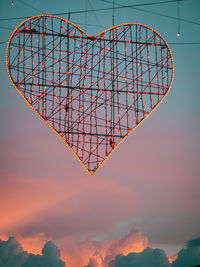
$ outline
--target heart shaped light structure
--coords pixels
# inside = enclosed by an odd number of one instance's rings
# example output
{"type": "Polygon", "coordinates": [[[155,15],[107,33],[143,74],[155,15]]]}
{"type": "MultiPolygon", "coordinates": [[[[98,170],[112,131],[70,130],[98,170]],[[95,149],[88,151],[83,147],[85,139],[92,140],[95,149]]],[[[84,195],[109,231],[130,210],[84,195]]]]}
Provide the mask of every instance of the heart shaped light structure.
{"type": "Polygon", "coordinates": [[[43,15],[30,18],[19,25],[12,34],[7,47],[6,58],[7,70],[11,81],[19,93],[43,121],[59,135],[92,176],[119,144],[144,121],[160,103],[168,93],[173,79],[173,60],[169,47],[160,34],[145,25],[130,23],[115,26],[95,36],[90,36],[71,22],[52,15],[43,15]]]}

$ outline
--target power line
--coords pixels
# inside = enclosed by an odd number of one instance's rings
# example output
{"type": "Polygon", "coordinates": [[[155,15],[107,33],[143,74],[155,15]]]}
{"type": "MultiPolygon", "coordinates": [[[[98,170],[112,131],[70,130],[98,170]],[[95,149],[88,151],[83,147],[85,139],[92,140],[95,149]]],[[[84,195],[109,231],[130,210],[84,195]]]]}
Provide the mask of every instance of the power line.
{"type": "Polygon", "coordinates": [[[13,30],[12,28],[5,27],[1,27],[0,25],[0,29],[13,30]]]}
{"type": "MultiPolygon", "coordinates": [[[[74,23],[78,25],[84,25],[85,26],[86,25],[92,27],[98,27],[103,29],[107,29],[108,28],[102,25],[96,24],[91,24],[87,23],[87,24],[76,21],[71,21],[74,23]]],[[[11,30],[12,32],[15,28],[1,27],[0,25],[0,29],[11,30]]]]}
{"type": "MultiPolygon", "coordinates": [[[[93,24],[87,23],[87,24],[79,22],[72,20],[74,21],[70,21],[77,25],[86,25],[92,27],[98,27],[103,29],[107,29],[108,28],[102,25],[97,24],[93,24]]],[[[15,28],[0,27],[0,28],[8,30],[14,30],[15,28]]]]}
{"type": "MultiPolygon", "coordinates": [[[[133,9],[146,13],[148,13],[164,17],[172,19],[177,21],[179,19],[176,17],[175,17],[168,15],[152,11],[148,11],[140,8],[130,7],[133,9]]],[[[180,22],[181,21],[192,24],[199,25],[200,27],[200,23],[188,20],[181,18],[179,18],[180,22]]],[[[112,2],[107,0],[102,0],[100,1],[112,4],[112,2]]],[[[126,6],[119,3],[117,3],[115,2],[116,5],[123,6],[125,7],[126,6]]]]}
{"type": "Polygon", "coordinates": [[[40,13],[45,13],[39,9],[36,8],[28,4],[22,0],[17,0],[17,1],[30,8],[33,10],[34,10],[40,13]]]}
{"type": "Polygon", "coordinates": [[[108,28],[102,25],[96,24],[91,24],[87,23],[87,24],[74,21],[70,21],[78,25],[85,25],[93,27],[99,27],[103,29],[107,29],[108,28]]]}
{"type": "Polygon", "coordinates": [[[200,42],[190,42],[186,43],[182,42],[171,42],[173,43],[168,42],[169,45],[200,45],[200,42]]]}
{"type": "MultiPolygon", "coordinates": [[[[200,45],[200,42],[168,42],[169,45],[200,45]]],[[[3,44],[7,43],[9,41],[2,41],[4,42],[0,42],[0,45],[3,44]]]]}
{"type": "MultiPolygon", "coordinates": [[[[170,3],[177,2],[177,0],[169,0],[165,1],[155,2],[148,3],[136,4],[132,5],[122,6],[114,7],[114,9],[119,9],[135,7],[140,6],[145,6],[154,5],[170,3]]],[[[113,10],[113,7],[108,8],[92,9],[85,11],[87,10],[74,11],[70,12],[70,14],[79,14],[87,12],[87,13],[91,12],[104,11],[113,10]]],[[[29,16],[23,16],[25,17],[20,17],[10,18],[0,19],[0,21],[6,21],[10,20],[25,19],[31,17],[29,16]]],[[[69,13],[69,12],[64,12],[62,13],[56,13],[52,15],[65,15],[69,13]]],[[[185,0],[181,0],[179,1],[183,1],[185,0]]]]}
{"type": "MultiPolygon", "coordinates": [[[[94,15],[96,20],[99,25],[100,26],[104,28],[103,24],[102,26],[101,24],[95,11],[94,10],[94,15]]],[[[91,4],[90,0],[88,0],[89,6],[90,4],[91,9],[93,9],[92,2],[91,4]]]]}
{"type": "MultiPolygon", "coordinates": [[[[114,7],[114,9],[125,8],[132,8],[143,12],[150,13],[157,15],[162,16],[176,20],[178,20],[178,18],[163,14],[151,11],[144,10],[144,9],[137,8],[134,6],[139,6],[157,4],[162,4],[164,3],[184,1],[185,0],[172,0],[168,1],[156,2],[148,3],[138,4],[126,6],[116,2],[114,3],[120,6],[118,7],[114,7]]],[[[111,8],[97,9],[93,9],[91,4],[89,0],[89,3],[92,9],[90,10],[85,10],[70,12],[71,13],[75,13],[94,12],[97,21],[98,23],[98,19],[95,12],[97,11],[104,10],[113,10],[113,5],[111,8]]],[[[200,43],[198,42],[182,43],[178,42],[180,43],[168,43],[171,45],[199,45],[200,43]]],[[[82,25],[92,26],[99,27],[106,29],[107,28],[101,25],[87,24],[85,23],[75,22],[74,23],[82,25]]],[[[180,21],[183,21],[189,23],[200,25],[200,23],[199,23],[192,21],[179,18],[180,21]]],[[[4,20],[8,20],[24,18],[30,18],[28,17],[20,17],[16,18],[12,18],[4,19],[0,19],[0,21],[4,20]]],[[[69,11],[68,13],[64,12],[66,13],[57,13],[53,15],[56,15],[69,14],[69,11]]],[[[101,0],[101,1],[113,4],[113,2],[106,0],[101,0]]],[[[0,28],[5,29],[12,30],[11,28],[5,27],[0,27],[0,28]]],[[[27,4],[22,1],[24,0],[16,0],[25,4],[27,4]]],[[[3,41],[5,42],[1,42],[0,44],[3,44],[7,42],[8,41],[3,41]]],[[[30,6],[30,7],[34,9],[34,7],[30,6]]]]}

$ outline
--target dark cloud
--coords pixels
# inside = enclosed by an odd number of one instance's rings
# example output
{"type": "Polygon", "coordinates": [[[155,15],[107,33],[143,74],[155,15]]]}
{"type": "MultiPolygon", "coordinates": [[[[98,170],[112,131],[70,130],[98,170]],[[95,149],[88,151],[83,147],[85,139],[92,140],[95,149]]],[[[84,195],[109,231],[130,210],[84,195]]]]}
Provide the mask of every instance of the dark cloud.
{"type": "Polygon", "coordinates": [[[186,248],[184,248],[179,251],[177,259],[172,263],[172,267],[186,267],[199,266],[200,264],[200,238],[196,238],[196,239],[191,240],[186,243],[186,248]]]}
{"type": "Polygon", "coordinates": [[[28,257],[28,253],[25,252],[22,248],[18,241],[13,237],[11,237],[6,241],[0,241],[0,266],[3,267],[21,267],[28,257]]]}
{"type": "Polygon", "coordinates": [[[147,247],[143,252],[139,253],[131,253],[126,256],[121,255],[117,255],[114,261],[112,261],[109,263],[109,267],[142,267],[146,266],[151,267],[169,267],[171,266],[166,255],[164,251],[159,249],[154,249],[147,247]]]}
{"type": "Polygon", "coordinates": [[[24,251],[19,243],[14,237],[10,237],[7,241],[0,241],[0,267],[51,267],[65,267],[65,263],[61,260],[60,259],[60,253],[57,247],[51,242],[50,241],[45,244],[43,249],[42,250],[42,255],[36,255],[30,254],[24,251]]]}
{"type": "MultiPolygon", "coordinates": [[[[153,249],[148,247],[139,253],[130,253],[126,256],[120,254],[116,256],[114,260],[108,260],[103,259],[102,255],[97,251],[91,256],[87,266],[84,267],[95,267],[99,266],[114,267],[142,267],[146,266],[151,267],[185,267],[200,266],[200,238],[196,238],[187,242],[186,247],[180,250],[178,254],[177,258],[171,265],[164,251],[160,249],[153,249]]],[[[14,237],[10,237],[7,241],[0,241],[0,267],[66,267],[64,262],[60,258],[60,252],[56,245],[50,241],[45,244],[41,252],[41,255],[30,254],[23,250],[20,244],[14,237]]]]}
{"type": "Polygon", "coordinates": [[[187,247],[200,247],[200,237],[189,241],[185,244],[187,244],[187,247]]]}
{"type": "Polygon", "coordinates": [[[149,247],[142,252],[138,253],[131,253],[126,256],[121,255],[121,254],[116,256],[114,260],[109,262],[109,267],[141,267],[145,266],[152,267],[187,267],[200,266],[200,238],[196,238],[196,239],[191,240],[186,243],[186,247],[180,250],[178,254],[177,259],[171,264],[170,264],[166,255],[164,251],[159,249],[155,249],[149,248],[149,247]]]}

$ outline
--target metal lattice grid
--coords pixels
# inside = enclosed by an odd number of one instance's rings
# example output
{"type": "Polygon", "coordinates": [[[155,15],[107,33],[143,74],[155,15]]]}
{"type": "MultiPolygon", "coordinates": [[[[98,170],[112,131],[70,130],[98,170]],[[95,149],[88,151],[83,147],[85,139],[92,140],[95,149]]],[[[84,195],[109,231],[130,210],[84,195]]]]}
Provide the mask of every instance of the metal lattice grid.
{"type": "Polygon", "coordinates": [[[173,62],[170,50],[163,38],[156,32],[147,26],[136,24],[123,24],[109,29],[94,37],[88,35],[73,23],[54,16],[45,15],[30,18],[18,26],[10,38],[7,50],[7,68],[11,80],[19,92],[32,107],[65,141],[86,168],[90,174],[94,174],[98,168],[122,140],[140,123],[146,118],[165,96],[170,88],[173,76],[173,62]]]}

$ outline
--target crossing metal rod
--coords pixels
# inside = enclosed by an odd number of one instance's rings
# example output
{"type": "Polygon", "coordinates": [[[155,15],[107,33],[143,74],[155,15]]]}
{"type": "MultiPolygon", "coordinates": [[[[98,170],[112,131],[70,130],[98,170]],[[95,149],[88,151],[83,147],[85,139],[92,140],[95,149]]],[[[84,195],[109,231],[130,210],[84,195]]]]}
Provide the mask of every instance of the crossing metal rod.
{"type": "MultiPolygon", "coordinates": [[[[114,82],[115,77],[114,70],[115,70],[114,63],[114,56],[115,58],[114,47],[115,47],[113,44],[112,50],[112,54],[111,52],[112,56],[111,64],[112,76],[112,111],[111,118],[112,116],[111,121],[111,132],[113,136],[112,140],[110,140],[110,143],[111,147],[113,142],[114,144],[114,135],[115,129],[114,131],[115,121],[115,113],[114,115],[115,110],[113,109],[115,109],[114,104],[115,101],[114,100],[115,92],[114,94],[115,88],[115,80],[114,82]]],[[[113,4],[112,17],[112,25],[114,28],[114,0],[113,0],[113,4]]],[[[115,40],[114,35],[114,30],[113,33],[113,40],[115,40]]]]}
{"type": "MultiPolygon", "coordinates": [[[[70,80],[68,76],[67,81],[67,91],[66,106],[66,115],[70,112],[69,105],[69,100],[68,102],[69,98],[70,90],[69,91],[70,87],[70,80]]],[[[70,70],[70,66],[69,62],[70,52],[69,50],[70,48],[69,44],[70,40],[71,39],[67,38],[67,63],[68,73],[70,70]]],[[[67,25],[67,32],[69,35],[69,22],[67,25]]],[[[68,121],[67,128],[69,128],[70,121],[69,119],[69,115],[68,117],[68,121]]],[[[70,21],[70,13],[69,11],[68,17],[68,21],[70,21]]],[[[69,133],[68,135],[68,140],[69,138],[69,133]]]]}
{"type": "MultiPolygon", "coordinates": [[[[46,76],[45,72],[46,60],[45,61],[46,57],[46,42],[44,36],[40,36],[42,37],[42,59],[41,63],[42,61],[42,66],[44,66],[42,70],[42,84],[45,84],[45,74],[46,76]]],[[[45,17],[43,17],[42,22],[42,30],[44,33],[45,29],[45,17]]],[[[43,92],[41,93],[44,93],[46,88],[45,87],[44,85],[42,88],[43,92]]],[[[44,107],[45,103],[44,104],[44,99],[42,99],[42,107],[44,107]]]]}
{"type": "MultiPolygon", "coordinates": [[[[94,133],[86,132],[88,133],[84,132],[79,132],[65,131],[58,131],[56,132],[63,134],[63,133],[67,134],[65,133],[70,134],[85,135],[98,136],[109,137],[111,136],[107,134],[106,136],[106,134],[94,133]]],[[[127,135],[115,135],[115,137],[118,137],[123,138],[127,135]]]]}

